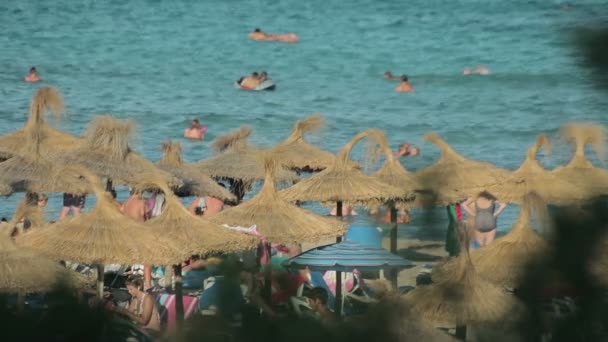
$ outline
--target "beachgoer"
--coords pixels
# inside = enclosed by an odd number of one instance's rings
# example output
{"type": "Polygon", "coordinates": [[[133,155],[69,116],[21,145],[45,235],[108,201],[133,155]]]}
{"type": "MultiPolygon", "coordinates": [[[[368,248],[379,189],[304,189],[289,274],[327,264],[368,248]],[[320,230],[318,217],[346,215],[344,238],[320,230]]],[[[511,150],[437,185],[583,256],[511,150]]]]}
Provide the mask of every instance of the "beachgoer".
{"type": "Polygon", "coordinates": [[[190,211],[193,215],[197,216],[208,217],[212,216],[220,212],[223,208],[224,202],[221,200],[214,197],[208,196],[200,197],[196,196],[190,207],[190,211]]]}
{"type": "Polygon", "coordinates": [[[262,71],[259,76],[258,79],[258,81],[260,84],[265,81],[268,80],[268,75],[266,71],[262,71]]]}
{"type": "Polygon", "coordinates": [[[245,89],[250,90],[255,88],[260,84],[259,75],[257,72],[253,72],[250,76],[245,77],[240,83],[240,86],[245,89]]]}
{"type": "Polygon", "coordinates": [[[27,82],[36,82],[40,81],[39,75],[37,73],[36,67],[31,67],[28,73],[24,78],[24,81],[27,82]]]}
{"type": "Polygon", "coordinates": [[[473,243],[477,243],[481,247],[488,245],[493,241],[496,235],[497,219],[498,217],[506,207],[506,203],[502,203],[498,202],[496,197],[487,191],[484,191],[478,194],[477,198],[469,198],[462,204],[462,208],[469,214],[469,218],[473,220],[475,231],[475,238],[473,243]],[[472,203],[474,206],[470,207],[472,203]]]}
{"type": "Polygon", "coordinates": [[[40,210],[47,206],[48,202],[48,197],[47,195],[43,193],[40,193],[38,194],[37,205],[40,210]]]}
{"type": "Polygon", "coordinates": [[[197,140],[204,140],[206,131],[207,131],[207,127],[205,125],[201,125],[198,119],[193,119],[191,123],[191,127],[184,130],[184,137],[187,138],[197,140]]]}
{"type": "Polygon", "coordinates": [[[475,70],[474,73],[480,75],[486,75],[490,74],[490,70],[486,67],[482,65],[478,65],[475,70]]]}
{"type": "Polygon", "coordinates": [[[395,87],[395,91],[400,92],[410,92],[414,90],[413,86],[409,83],[409,80],[407,76],[406,75],[402,75],[400,79],[400,84],[395,87]]]}
{"type": "Polygon", "coordinates": [[[60,213],[59,220],[62,220],[66,218],[71,210],[74,217],[80,216],[81,211],[84,207],[86,198],[86,195],[75,194],[69,193],[63,193],[63,206],[60,213]]]}
{"type": "Polygon", "coordinates": [[[398,76],[393,75],[390,71],[386,71],[384,74],[384,78],[388,80],[400,80],[400,77],[398,76]]]}
{"type": "Polygon", "coordinates": [[[136,221],[143,222],[147,220],[145,201],[140,193],[139,193],[134,190],[130,191],[130,197],[123,203],[122,208],[123,213],[128,216],[136,220],[136,221]]]}
{"type": "Polygon", "coordinates": [[[469,68],[465,68],[463,71],[463,75],[471,75],[472,73],[472,72],[469,68]]]}
{"type": "Polygon", "coordinates": [[[404,143],[400,145],[398,149],[395,153],[395,157],[400,158],[400,157],[409,156],[418,156],[420,152],[419,148],[415,146],[412,146],[408,143],[404,143]]]}
{"type": "Polygon", "coordinates": [[[264,32],[261,29],[257,28],[254,31],[248,34],[248,37],[253,40],[260,41],[277,41],[287,43],[296,43],[299,39],[297,35],[293,33],[283,34],[268,34],[264,32]]]}
{"type": "Polygon", "coordinates": [[[337,321],[337,317],[327,306],[329,294],[328,294],[327,290],[321,287],[314,287],[310,292],[307,297],[308,297],[308,302],[310,306],[312,311],[316,313],[323,323],[332,323],[337,321]]]}
{"type": "MultiPolygon", "coordinates": [[[[342,216],[356,216],[359,214],[358,213],[354,208],[353,206],[349,205],[343,205],[342,210],[342,216]]],[[[335,206],[331,209],[330,216],[337,216],[337,207],[335,206]]]]}
{"type": "Polygon", "coordinates": [[[131,299],[127,308],[125,309],[118,307],[113,308],[115,311],[126,316],[144,329],[149,332],[160,332],[160,317],[153,296],[144,291],[143,280],[140,276],[131,276],[126,280],[128,292],[131,296],[131,299]]]}
{"type": "MultiPolygon", "coordinates": [[[[409,212],[408,210],[404,208],[399,208],[397,214],[397,218],[396,223],[407,224],[410,222],[410,217],[409,212]]],[[[385,213],[380,220],[381,222],[386,223],[391,223],[391,214],[390,209],[386,208],[385,213]]]]}

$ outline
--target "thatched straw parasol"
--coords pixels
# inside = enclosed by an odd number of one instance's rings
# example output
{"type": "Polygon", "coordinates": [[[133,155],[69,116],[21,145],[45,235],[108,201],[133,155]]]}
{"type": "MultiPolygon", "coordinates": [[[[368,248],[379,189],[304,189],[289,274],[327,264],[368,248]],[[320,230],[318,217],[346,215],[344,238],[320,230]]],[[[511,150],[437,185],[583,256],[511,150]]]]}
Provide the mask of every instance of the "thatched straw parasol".
{"type": "Polygon", "coordinates": [[[590,196],[608,194],[608,171],[604,169],[595,167],[585,156],[585,145],[591,145],[601,160],[603,156],[605,140],[603,127],[589,124],[573,124],[564,125],[561,131],[561,135],[572,143],[575,147],[575,151],[571,160],[567,165],[556,168],[552,172],[559,177],[583,188],[588,191],[590,196]]]}
{"type": "Polygon", "coordinates": [[[83,143],[76,149],[68,153],[56,156],[58,160],[67,165],[81,165],[92,171],[98,176],[129,184],[137,181],[138,175],[142,173],[157,173],[172,186],[178,186],[182,183],[170,174],[159,169],[151,162],[140,156],[129,147],[129,138],[134,125],[130,122],[121,120],[108,116],[98,116],[92,120],[85,134],[83,143]]]}
{"type": "MultiPolygon", "coordinates": [[[[163,180],[156,175],[143,176],[135,187],[143,189],[152,188],[160,189],[165,195],[164,207],[161,215],[146,222],[145,225],[153,229],[171,242],[175,248],[191,255],[207,254],[215,252],[234,252],[252,249],[257,245],[257,239],[251,236],[231,231],[207,220],[193,215],[185,208],[163,180]]],[[[181,275],[181,264],[175,264],[177,317],[179,321],[183,321],[183,309],[181,275]]]]}
{"type": "Polygon", "coordinates": [[[365,174],[355,167],[353,163],[349,163],[349,156],[354,144],[365,138],[376,139],[383,134],[379,131],[372,129],[358,134],[339,152],[333,165],[319,173],[301,181],[291,187],[280,192],[281,197],[288,201],[337,201],[339,210],[343,201],[354,202],[360,202],[376,200],[382,202],[406,198],[408,194],[401,189],[389,185],[372,176],[365,174]]]}
{"type": "Polygon", "coordinates": [[[286,244],[308,242],[313,243],[325,238],[341,236],[346,230],[346,225],[335,219],[321,216],[287,203],[278,196],[275,186],[275,173],[278,167],[270,155],[266,155],[266,177],[262,188],[259,193],[250,200],[239,205],[221,212],[210,218],[213,222],[238,226],[251,226],[255,224],[263,237],[270,242],[286,244]]]}
{"type": "MultiPolygon", "coordinates": [[[[238,180],[247,183],[259,180],[263,180],[265,176],[264,161],[259,149],[251,146],[246,141],[251,133],[251,128],[244,126],[238,130],[217,138],[214,142],[212,147],[215,151],[220,153],[213,157],[193,164],[196,169],[212,177],[225,179],[238,180]]],[[[277,170],[276,179],[280,181],[292,182],[298,179],[297,174],[282,168],[277,170]]]]}
{"type": "MultiPolygon", "coordinates": [[[[72,149],[78,145],[80,139],[70,134],[62,132],[46,124],[44,120],[44,114],[46,110],[52,110],[56,116],[60,116],[64,109],[64,104],[60,93],[54,88],[46,86],[38,89],[35,95],[33,96],[28,119],[24,127],[18,130],[0,137],[0,148],[11,153],[16,152],[20,152],[24,150],[23,142],[28,135],[34,134],[39,136],[41,142],[40,146],[44,152],[51,151],[64,151],[72,149]]],[[[2,153],[3,158],[8,156],[4,153],[2,153]]]]}
{"type": "MultiPolygon", "coordinates": [[[[468,239],[461,236],[461,253],[457,259],[457,264],[454,272],[435,283],[427,286],[420,286],[402,297],[411,307],[412,313],[424,320],[442,324],[447,323],[456,323],[458,327],[474,323],[492,323],[521,319],[524,308],[514,295],[508,293],[504,290],[478,277],[472,264],[466,247],[468,239]]],[[[466,229],[461,226],[461,233],[466,229]]]]}
{"type": "MultiPolygon", "coordinates": [[[[71,167],[64,169],[64,173],[69,174],[83,175],[90,183],[97,200],[96,206],[88,213],[34,230],[28,232],[17,237],[18,244],[38,251],[53,259],[64,260],[95,264],[117,263],[121,264],[140,263],[162,265],[173,264],[191,256],[185,251],[173,249],[166,239],[161,239],[158,234],[144,225],[126,216],[116,207],[110,194],[104,191],[98,178],[91,173],[81,168],[71,167]]],[[[99,276],[98,290],[103,291],[103,266],[98,266],[99,276]]]]}
{"type": "Polygon", "coordinates": [[[543,168],[538,162],[536,158],[538,150],[542,147],[549,148],[550,144],[549,139],[545,136],[540,135],[537,139],[535,143],[528,151],[526,158],[519,168],[503,180],[497,184],[478,189],[479,191],[486,190],[490,192],[500,200],[506,202],[521,203],[525,195],[531,192],[537,192],[547,203],[560,204],[566,204],[571,203],[585,199],[588,195],[584,189],[573,184],[559,177],[553,173],[543,168]]]}
{"type": "Polygon", "coordinates": [[[322,150],[317,147],[310,144],[304,139],[304,135],[317,130],[323,127],[325,123],[322,115],[317,113],[310,116],[302,120],[297,121],[289,137],[272,149],[273,155],[279,164],[288,168],[300,171],[319,171],[331,166],[334,162],[335,157],[332,153],[322,150]]]}
{"type": "Polygon", "coordinates": [[[480,161],[470,160],[465,158],[457,152],[435,133],[427,133],[425,138],[439,147],[441,154],[440,159],[432,165],[418,171],[415,174],[421,187],[424,196],[418,196],[421,204],[425,205],[431,203],[442,205],[460,202],[476,194],[475,188],[484,187],[490,184],[494,184],[503,179],[509,174],[507,170],[501,169],[489,163],[480,161]]]}
{"type": "Polygon", "coordinates": [[[46,291],[61,283],[68,285],[75,285],[80,284],[75,273],[71,272],[56,262],[46,259],[30,250],[22,248],[18,248],[10,237],[13,228],[21,219],[32,214],[28,212],[34,208],[22,206],[17,210],[13,219],[0,230],[0,275],[0,293],[18,293],[21,295],[32,292],[46,291]]]}
{"type": "Polygon", "coordinates": [[[13,190],[11,186],[6,183],[2,182],[1,184],[0,182],[0,196],[7,196],[11,194],[12,194],[13,190]]]}
{"type": "MultiPolygon", "coordinates": [[[[545,203],[537,193],[529,193],[524,198],[519,217],[508,234],[498,239],[489,245],[471,252],[471,260],[479,276],[495,284],[511,288],[517,288],[522,284],[530,263],[538,263],[549,255],[549,244],[530,228],[530,220],[533,215],[539,218],[541,222],[546,222],[548,215],[545,203]]],[[[453,259],[444,264],[433,268],[432,277],[434,281],[447,277],[453,272],[457,262],[453,259]]]]}
{"type": "Polygon", "coordinates": [[[176,193],[200,196],[209,196],[228,201],[233,201],[237,198],[224,188],[217,184],[214,180],[198,171],[191,164],[187,164],[183,161],[181,145],[178,143],[169,142],[162,143],[163,154],[161,159],[158,163],[158,167],[162,170],[168,172],[177,178],[183,180],[183,185],[176,189],[176,193]]]}
{"type": "Polygon", "coordinates": [[[257,244],[257,239],[238,232],[232,231],[201,217],[192,215],[181,203],[177,197],[171,192],[167,184],[157,176],[149,175],[144,175],[135,186],[138,190],[153,187],[161,190],[165,195],[162,214],[146,222],[145,225],[155,230],[164,237],[171,240],[175,246],[190,256],[195,255],[219,252],[236,252],[254,248],[257,244]]]}

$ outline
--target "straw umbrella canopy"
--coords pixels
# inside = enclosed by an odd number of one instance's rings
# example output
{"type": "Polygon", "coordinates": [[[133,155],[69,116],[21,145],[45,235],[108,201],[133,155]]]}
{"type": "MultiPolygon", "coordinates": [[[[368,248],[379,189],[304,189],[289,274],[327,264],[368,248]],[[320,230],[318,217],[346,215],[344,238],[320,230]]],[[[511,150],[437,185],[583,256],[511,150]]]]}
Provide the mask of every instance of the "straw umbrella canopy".
{"type": "Polygon", "coordinates": [[[159,168],[171,174],[177,178],[183,180],[183,185],[176,189],[177,193],[188,194],[193,194],[197,196],[209,196],[226,201],[234,201],[236,197],[227,190],[219,185],[211,178],[199,172],[190,164],[185,163],[182,158],[182,151],[180,143],[174,143],[169,141],[162,144],[163,155],[161,159],[158,163],[159,168]]]}
{"type": "Polygon", "coordinates": [[[421,188],[423,194],[430,194],[430,196],[417,196],[421,199],[420,204],[426,204],[427,201],[441,205],[445,205],[460,202],[476,194],[474,189],[496,183],[501,180],[507,177],[509,173],[507,170],[501,169],[489,163],[485,162],[467,159],[457,152],[435,133],[429,133],[425,135],[425,139],[438,146],[441,153],[440,159],[432,165],[420,170],[415,173],[421,188]]]}
{"type": "Polygon", "coordinates": [[[98,116],[92,120],[85,134],[83,143],[71,152],[56,156],[57,160],[67,165],[81,165],[92,171],[98,176],[129,184],[135,182],[141,173],[157,173],[171,185],[181,185],[180,181],[167,172],[161,170],[152,163],[133,151],[129,146],[129,139],[134,125],[130,122],[117,119],[110,116],[98,116]]]}
{"type": "MultiPolygon", "coordinates": [[[[506,235],[498,239],[489,245],[471,252],[471,260],[479,276],[492,283],[510,288],[516,288],[522,284],[528,270],[527,266],[532,262],[536,263],[541,261],[549,255],[550,247],[546,241],[530,228],[530,220],[533,215],[540,218],[544,223],[548,215],[544,201],[535,193],[528,193],[524,199],[520,214],[511,231],[506,235]]],[[[457,264],[456,259],[452,259],[446,263],[433,268],[432,277],[434,281],[443,279],[453,272],[457,264]]]]}
{"type": "Polygon", "coordinates": [[[383,182],[376,177],[365,174],[349,161],[350,152],[356,143],[365,138],[377,139],[382,133],[377,130],[373,129],[359,133],[339,152],[333,165],[309,178],[303,180],[291,187],[280,192],[281,197],[288,201],[317,201],[322,202],[331,201],[340,203],[344,201],[351,202],[360,202],[374,200],[385,202],[391,200],[407,198],[407,193],[402,189],[391,186],[383,182]]]}
{"type": "Polygon", "coordinates": [[[142,176],[139,183],[134,186],[138,189],[145,189],[151,187],[159,189],[166,195],[161,215],[146,222],[146,226],[163,235],[164,238],[171,240],[171,243],[188,255],[207,254],[217,252],[237,252],[254,248],[257,244],[257,240],[253,237],[227,229],[206,219],[193,215],[183,206],[179,200],[170,190],[167,184],[156,175],[142,176]]]}
{"type": "Polygon", "coordinates": [[[304,139],[304,135],[317,130],[323,127],[325,123],[324,119],[321,114],[316,113],[302,120],[296,122],[289,137],[272,149],[274,157],[281,166],[300,171],[320,171],[332,165],[336,156],[331,153],[323,150],[309,143],[304,139]]]}
{"type": "Polygon", "coordinates": [[[608,193],[608,171],[604,169],[595,167],[585,156],[585,145],[591,145],[600,158],[603,157],[604,143],[605,142],[604,131],[602,127],[588,124],[568,124],[563,127],[560,134],[575,146],[575,151],[573,157],[567,165],[558,167],[552,171],[555,175],[561,178],[585,189],[591,196],[602,195],[608,193]]]}
{"type": "Polygon", "coordinates": [[[568,204],[585,199],[588,195],[584,189],[569,182],[559,177],[553,173],[543,168],[536,159],[537,152],[541,147],[548,148],[550,147],[549,139],[545,136],[541,135],[537,139],[535,143],[528,151],[526,158],[519,168],[510,175],[497,184],[488,186],[478,190],[487,190],[502,201],[517,203],[521,203],[525,195],[531,192],[537,192],[547,203],[560,204],[568,204]]]}
{"type": "Polygon", "coordinates": [[[444,278],[428,286],[420,286],[403,296],[404,301],[409,304],[413,314],[423,319],[437,323],[455,323],[459,326],[470,324],[499,322],[522,318],[521,313],[525,310],[515,296],[479,277],[476,273],[471,262],[466,245],[463,241],[469,240],[461,237],[462,253],[458,256],[455,270],[444,278]]]}
{"type": "MultiPolygon", "coordinates": [[[[85,193],[90,190],[87,182],[81,179],[67,176],[62,174],[60,165],[45,158],[44,149],[45,139],[43,134],[36,128],[28,128],[25,132],[24,138],[21,142],[21,146],[19,152],[11,152],[12,156],[7,160],[0,163],[0,184],[8,185],[12,191],[21,192],[58,192],[85,193]]],[[[7,151],[5,147],[0,147],[0,151],[7,151]]]]}
{"type": "Polygon", "coordinates": [[[14,217],[0,232],[0,271],[2,275],[0,278],[0,293],[20,293],[22,294],[49,290],[60,283],[71,285],[79,284],[80,282],[75,273],[69,271],[58,263],[54,261],[46,259],[30,250],[22,248],[18,248],[10,236],[16,223],[26,216],[30,216],[31,207],[20,206],[16,212],[14,217]]]}
{"type": "Polygon", "coordinates": [[[24,151],[23,141],[31,134],[39,135],[43,152],[54,151],[64,151],[72,149],[78,145],[80,139],[70,134],[58,130],[46,124],[44,119],[44,115],[47,110],[51,110],[58,118],[64,110],[64,103],[60,93],[54,88],[46,86],[38,89],[32,99],[28,119],[23,128],[17,130],[6,135],[0,136],[0,148],[4,151],[0,155],[5,158],[9,157],[11,153],[24,151]]]}
{"type": "Polygon", "coordinates": [[[275,173],[278,167],[272,157],[267,154],[265,161],[266,175],[263,186],[259,193],[251,199],[239,205],[216,214],[210,218],[213,222],[238,226],[249,226],[256,225],[260,234],[269,242],[285,244],[308,242],[313,243],[325,238],[341,236],[346,230],[346,225],[338,220],[318,215],[290,204],[281,199],[275,189],[275,173]]]}
{"type": "Polygon", "coordinates": [[[71,167],[64,169],[65,174],[83,175],[90,183],[97,200],[96,206],[89,212],[70,219],[60,221],[18,236],[17,243],[22,246],[34,249],[54,259],[96,264],[123,263],[142,263],[164,265],[173,263],[189,256],[186,252],[176,250],[167,246],[167,241],[141,223],[136,221],[125,215],[116,207],[110,194],[104,191],[98,178],[91,173],[81,168],[71,167]]]}
{"type": "MultiPolygon", "coordinates": [[[[214,142],[212,146],[215,151],[220,153],[214,157],[191,164],[197,169],[205,174],[215,178],[238,180],[248,183],[259,180],[263,180],[265,177],[264,160],[261,154],[261,150],[250,145],[246,141],[251,133],[251,127],[243,126],[238,130],[217,138],[214,142]]],[[[292,182],[298,179],[298,175],[281,167],[276,174],[276,179],[280,181],[292,182]]]]}

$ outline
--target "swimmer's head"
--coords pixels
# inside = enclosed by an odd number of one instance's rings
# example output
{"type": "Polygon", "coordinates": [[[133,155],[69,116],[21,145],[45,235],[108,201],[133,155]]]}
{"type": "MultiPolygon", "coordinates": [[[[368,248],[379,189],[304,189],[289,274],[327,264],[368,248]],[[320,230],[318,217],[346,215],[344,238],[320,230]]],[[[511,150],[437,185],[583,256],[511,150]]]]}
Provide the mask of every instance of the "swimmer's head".
{"type": "Polygon", "coordinates": [[[401,81],[404,82],[408,82],[408,78],[407,75],[402,75],[401,77],[401,81]]]}
{"type": "Polygon", "coordinates": [[[256,78],[260,77],[259,76],[258,72],[254,72],[250,75],[253,77],[256,78]]]}
{"type": "Polygon", "coordinates": [[[414,146],[409,148],[409,153],[407,153],[411,156],[418,156],[420,153],[420,149],[418,147],[414,146]]]}
{"type": "Polygon", "coordinates": [[[267,79],[267,73],[266,71],[262,71],[260,74],[259,78],[262,82],[263,81],[267,79]]]}
{"type": "Polygon", "coordinates": [[[387,78],[392,78],[393,76],[393,75],[390,71],[386,71],[384,74],[384,77],[387,78]]]}
{"type": "Polygon", "coordinates": [[[193,119],[191,123],[191,127],[194,128],[198,128],[200,127],[200,123],[198,119],[193,119]]]}
{"type": "Polygon", "coordinates": [[[259,28],[255,28],[254,32],[259,33],[261,33],[261,29],[259,28]]]}
{"type": "Polygon", "coordinates": [[[29,70],[30,73],[36,73],[37,71],[35,66],[32,66],[29,70]]]}

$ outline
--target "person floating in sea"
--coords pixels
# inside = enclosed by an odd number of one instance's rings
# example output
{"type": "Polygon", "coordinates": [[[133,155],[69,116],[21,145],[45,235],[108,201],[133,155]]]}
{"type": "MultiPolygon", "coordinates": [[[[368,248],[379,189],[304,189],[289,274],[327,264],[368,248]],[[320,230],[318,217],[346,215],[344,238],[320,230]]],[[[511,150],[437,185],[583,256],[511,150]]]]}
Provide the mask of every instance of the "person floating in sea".
{"type": "Polygon", "coordinates": [[[409,80],[407,76],[406,75],[402,75],[400,79],[400,84],[395,87],[395,91],[400,92],[410,92],[414,90],[413,86],[409,83],[409,80]]]}
{"type": "Polygon", "coordinates": [[[392,74],[390,71],[386,71],[383,77],[388,80],[400,80],[401,78],[401,76],[397,76],[392,74]]]}
{"type": "Polygon", "coordinates": [[[277,41],[285,43],[296,43],[299,39],[297,35],[293,33],[283,34],[270,34],[263,32],[261,29],[257,28],[254,31],[248,34],[248,37],[253,40],[260,41],[277,41]]]}
{"type": "Polygon", "coordinates": [[[257,87],[260,83],[260,76],[258,72],[253,72],[251,75],[241,78],[238,83],[242,88],[247,90],[251,90],[257,87]]]}
{"type": "Polygon", "coordinates": [[[398,149],[395,153],[395,157],[400,158],[400,157],[409,156],[417,156],[421,153],[419,148],[415,146],[411,146],[410,143],[404,143],[400,145],[398,149]]]}
{"type": "Polygon", "coordinates": [[[193,119],[191,123],[191,127],[184,130],[184,137],[187,138],[195,140],[204,140],[207,129],[206,125],[201,125],[198,119],[193,119]]]}
{"type": "Polygon", "coordinates": [[[480,65],[478,65],[475,69],[469,68],[465,68],[463,71],[463,75],[488,75],[490,74],[490,70],[486,66],[480,65]]]}
{"type": "Polygon", "coordinates": [[[36,67],[31,67],[28,73],[24,78],[24,81],[33,83],[35,82],[39,82],[40,80],[39,76],[37,72],[36,67]]]}

